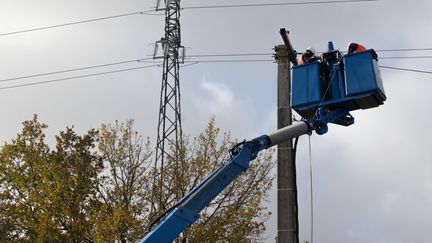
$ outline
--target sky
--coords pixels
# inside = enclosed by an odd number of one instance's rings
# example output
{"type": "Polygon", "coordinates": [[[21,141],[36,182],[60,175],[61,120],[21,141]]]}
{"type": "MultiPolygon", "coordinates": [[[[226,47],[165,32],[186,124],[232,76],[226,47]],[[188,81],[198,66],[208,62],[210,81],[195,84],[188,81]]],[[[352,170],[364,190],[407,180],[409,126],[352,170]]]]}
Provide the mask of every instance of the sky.
{"type": "MultiPolygon", "coordinates": [[[[430,111],[432,83],[430,74],[380,68],[387,99],[384,105],[375,109],[352,112],[356,123],[348,128],[330,125],[328,134],[301,137],[298,145],[297,164],[299,200],[300,242],[311,240],[310,177],[310,161],[313,173],[313,242],[427,243],[432,241],[430,230],[432,210],[432,152],[430,148],[432,132],[428,125],[432,117],[430,111]]],[[[186,8],[181,13],[182,44],[186,47],[186,62],[199,60],[190,56],[204,54],[268,53],[264,56],[219,58],[219,60],[246,59],[259,59],[272,60],[273,46],[283,43],[278,31],[283,27],[290,31],[290,39],[295,49],[300,52],[312,45],[317,51],[325,51],[328,41],[332,41],[337,49],[344,50],[351,40],[377,50],[431,48],[432,2],[428,0],[407,1],[399,0],[382,0],[373,2],[208,9],[187,9],[188,6],[291,2],[284,0],[249,1],[243,0],[182,0],[181,5],[186,8]]],[[[151,57],[153,49],[152,44],[163,36],[164,16],[137,14],[124,17],[23,33],[4,35],[12,32],[128,13],[151,10],[155,1],[123,0],[66,1],[62,0],[16,1],[0,1],[0,80],[37,74],[151,57]]],[[[37,114],[40,120],[48,125],[48,139],[69,125],[81,133],[104,124],[134,118],[136,129],[155,143],[162,68],[156,67],[31,86],[3,89],[9,86],[71,77],[151,65],[147,63],[130,62],[126,64],[32,78],[0,82],[0,101],[3,116],[0,122],[0,142],[9,141],[20,131],[22,122],[37,114]]],[[[192,136],[202,131],[213,114],[218,126],[240,140],[253,138],[276,128],[276,98],[277,64],[270,62],[202,63],[182,67],[180,71],[183,132],[192,136]]],[[[408,58],[386,59],[379,59],[379,65],[428,71],[432,71],[431,58],[408,58]]],[[[276,233],[275,188],[272,188],[266,205],[274,212],[267,225],[267,242],[272,242],[276,233]]],[[[411,52],[378,52],[379,57],[432,56],[432,51],[411,52]]]]}

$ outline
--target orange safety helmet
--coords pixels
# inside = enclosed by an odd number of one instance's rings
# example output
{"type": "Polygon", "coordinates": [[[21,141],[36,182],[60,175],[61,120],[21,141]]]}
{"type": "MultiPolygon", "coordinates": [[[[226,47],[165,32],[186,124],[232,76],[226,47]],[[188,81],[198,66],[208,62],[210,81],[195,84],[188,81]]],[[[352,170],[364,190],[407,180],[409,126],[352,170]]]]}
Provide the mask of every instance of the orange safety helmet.
{"type": "Polygon", "coordinates": [[[367,49],[364,46],[358,43],[350,42],[348,45],[347,50],[349,55],[350,54],[357,52],[365,51],[367,49]]]}

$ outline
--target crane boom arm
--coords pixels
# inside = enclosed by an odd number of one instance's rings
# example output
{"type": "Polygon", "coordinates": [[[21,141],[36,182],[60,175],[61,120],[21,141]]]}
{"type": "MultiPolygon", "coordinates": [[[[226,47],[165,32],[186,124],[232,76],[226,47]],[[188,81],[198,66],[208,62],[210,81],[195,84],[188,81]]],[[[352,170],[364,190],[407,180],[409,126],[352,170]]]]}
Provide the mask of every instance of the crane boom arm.
{"type": "Polygon", "coordinates": [[[312,131],[311,126],[306,122],[297,122],[292,125],[285,127],[267,135],[263,135],[254,139],[239,144],[235,149],[231,158],[225,162],[209,176],[192,190],[176,204],[173,208],[140,242],[146,243],[167,242],[171,242],[187,227],[192,224],[198,219],[200,211],[205,207],[224,189],[242,172],[248,169],[250,161],[256,158],[258,152],[288,140],[308,133],[312,131]]]}

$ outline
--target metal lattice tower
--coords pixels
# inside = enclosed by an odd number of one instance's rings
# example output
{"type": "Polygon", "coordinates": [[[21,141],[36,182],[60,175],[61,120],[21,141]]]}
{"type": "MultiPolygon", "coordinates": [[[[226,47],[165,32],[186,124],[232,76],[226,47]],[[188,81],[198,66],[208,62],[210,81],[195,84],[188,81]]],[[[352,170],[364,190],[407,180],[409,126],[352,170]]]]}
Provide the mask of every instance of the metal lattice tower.
{"type": "Polygon", "coordinates": [[[163,58],[163,70],[159,112],[158,127],[155,167],[159,170],[158,177],[161,193],[163,191],[164,171],[170,165],[166,164],[168,160],[177,167],[179,162],[179,154],[181,146],[181,137],[182,133],[181,120],[180,97],[179,72],[179,64],[183,61],[184,53],[184,49],[181,45],[180,26],[179,18],[180,16],[180,0],[164,0],[165,8],[159,8],[159,1],[155,10],[165,10],[165,37],[155,43],[154,58],[163,58]]]}

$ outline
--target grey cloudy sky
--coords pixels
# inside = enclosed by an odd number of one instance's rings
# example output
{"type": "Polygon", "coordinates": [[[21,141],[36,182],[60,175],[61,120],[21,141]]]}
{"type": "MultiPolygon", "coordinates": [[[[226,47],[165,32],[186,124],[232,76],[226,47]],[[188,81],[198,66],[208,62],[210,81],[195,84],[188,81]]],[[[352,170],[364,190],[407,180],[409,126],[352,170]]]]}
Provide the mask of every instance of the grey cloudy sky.
{"type": "MultiPolygon", "coordinates": [[[[356,123],[348,128],[331,126],[325,136],[311,136],[314,189],[314,242],[370,242],[383,243],[432,242],[430,230],[432,210],[432,153],[430,140],[432,133],[429,127],[432,83],[430,74],[380,69],[388,99],[384,106],[370,110],[353,112],[356,123]]],[[[328,40],[333,40],[335,47],[344,50],[348,42],[357,41],[374,49],[432,48],[431,16],[432,2],[428,0],[407,1],[399,0],[382,0],[376,2],[285,6],[274,7],[186,10],[181,14],[182,42],[189,54],[254,53],[273,53],[272,47],[282,42],[277,31],[283,26],[290,31],[290,38],[296,50],[301,51],[313,45],[317,51],[325,51],[328,40]]],[[[155,141],[161,77],[161,68],[150,68],[140,70],[71,80],[59,83],[0,90],[0,101],[3,116],[0,122],[0,141],[11,140],[20,130],[22,121],[30,119],[33,113],[39,114],[40,120],[49,125],[48,133],[52,135],[72,124],[78,131],[83,132],[104,122],[134,118],[138,130],[155,141]]],[[[163,36],[164,16],[135,15],[127,17],[0,37],[0,79],[9,78],[101,64],[146,58],[153,53],[151,44],[163,36]]],[[[193,135],[202,130],[211,116],[215,115],[219,126],[239,139],[251,138],[274,129],[276,122],[276,64],[269,62],[247,63],[201,63],[184,67],[181,71],[183,126],[186,133],[193,135]]],[[[0,2],[0,34],[22,30],[150,9],[154,1],[77,0],[73,1],[57,0],[15,0],[0,2]]],[[[308,137],[304,137],[299,141],[298,170],[301,240],[310,240],[309,175],[308,137]]],[[[123,65],[0,83],[0,87],[148,65],[144,63],[131,63],[123,65]]],[[[432,59],[380,59],[380,65],[432,71],[432,59]]],[[[295,1],[267,1],[183,0],[181,6],[283,2],[295,1]]],[[[379,52],[380,56],[432,56],[432,52],[379,52]]],[[[275,231],[275,217],[268,222],[268,242],[273,242],[275,231]]],[[[269,199],[270,208],[275,208],[274,189],[269,199]]]]}

